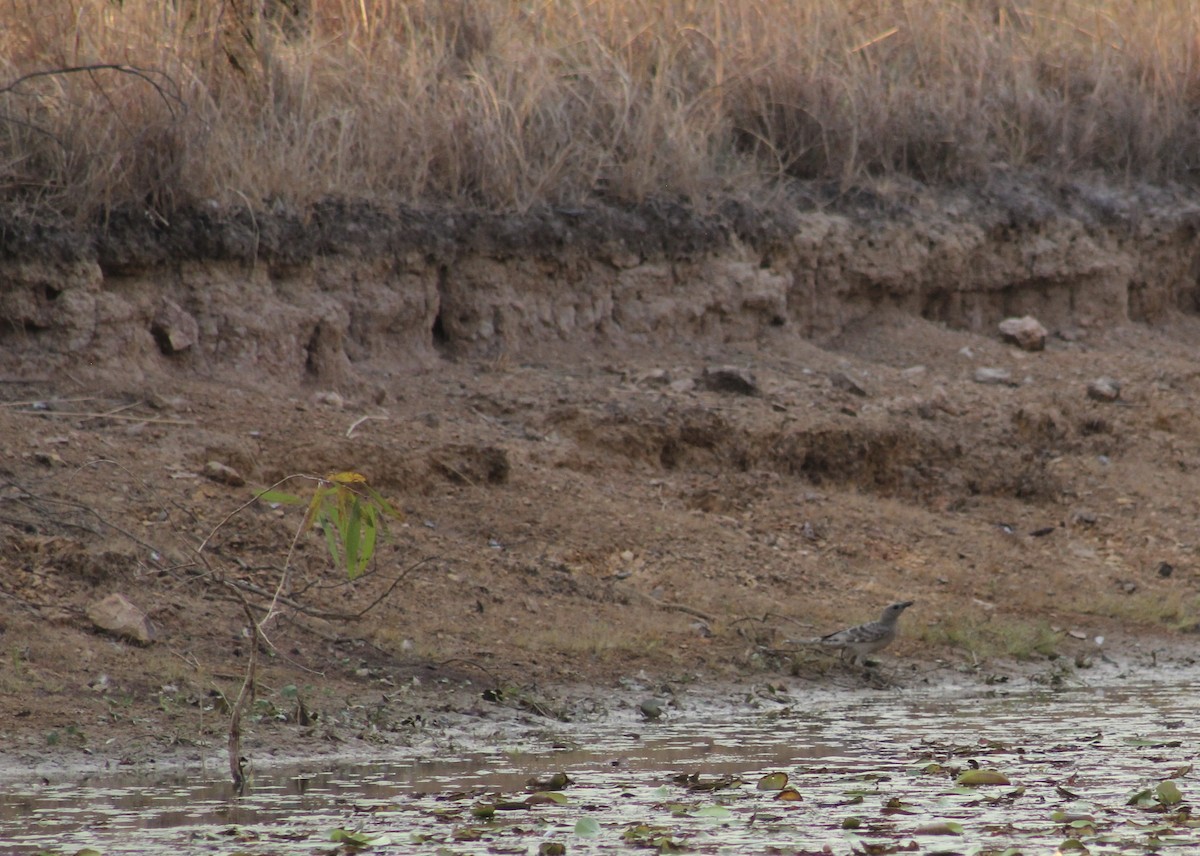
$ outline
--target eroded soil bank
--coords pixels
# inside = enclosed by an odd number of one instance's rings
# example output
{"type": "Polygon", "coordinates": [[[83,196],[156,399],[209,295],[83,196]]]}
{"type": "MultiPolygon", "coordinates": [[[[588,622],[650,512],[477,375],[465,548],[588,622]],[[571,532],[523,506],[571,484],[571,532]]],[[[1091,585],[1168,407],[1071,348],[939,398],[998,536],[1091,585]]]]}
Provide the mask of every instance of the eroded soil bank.
{"type": "Polygon", "coordinates": [[[126,216],[93,233],[9,222],[0,267],[0,587],[5,658],[0,714],[11,753],[92,752],[115,763],[222,746],[222,696],[235,696],[249,644],[243,609],[219,581],[233,582],[259,611],[283,581],[284,607],[271,628],[253,742],[400,741],[428,714],[506,705],[553,717],[566,684],[637,692],[710,681],[909,684],[956,675],[996,680],[1018,668],[1051,681],[1068,680],[1108,657],[1132,669],[1189,659],[1197,617],[1196,526],[1200,377],[1197,367],[1198,200],[1181,191],[998,179],[989,189],[932,192],[897,184],[850,196],[701,213],[663,204],[632,211],[549,211],[509,218],[329,203],[303,215],[193,212],[169,223],[126,216]],[[351,585],[332,567],[319,534],[296,536],[303,510],[244,505],[256,489],[290,475],[360,470],[405,513],[368,575],[351,585]],[[880,673],[845,668],[820,652],[770,653],[792,640],[867,619],[897,598],[916,599],[880,673]],[[86,608],[118,591],[150,615],[157,639],[143,648],[95,632],[86,608]],[[1030,352],[999,340],[997,322],[1028,313],[1051,331],[1044,350],[1030,352]],[[1089,395],[1088,384],[1104,376],[1120,384],[1117,398],[1089,395]]]}

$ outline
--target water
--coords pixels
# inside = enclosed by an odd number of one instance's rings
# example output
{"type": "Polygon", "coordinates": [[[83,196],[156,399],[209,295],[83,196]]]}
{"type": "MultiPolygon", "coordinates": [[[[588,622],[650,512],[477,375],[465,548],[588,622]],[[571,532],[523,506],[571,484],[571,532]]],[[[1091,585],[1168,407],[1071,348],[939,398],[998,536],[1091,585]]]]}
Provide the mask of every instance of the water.
{"type": "Polygon", "coordinates": [[[371,853],[532,853],[555,842],[576,853],[679,846],[700,853],[892,852],[897,847],[925,853],[1052,853],[1070,838],[1092,853],[1194,852],[1200,840],[1186,809],[1200,788],[1190,769],[1198,744],[1191,683],[1145,682],[1117,686],[1049,691],[810,692],[799,687],[788,697],[689,702],[664,722],[642,723],[631,706],[617,714],[569,724],[518,726],[485,740],[457,739],[452,744],[469,747],[433,757],[397,757],[342,763],[326,761],[256,770],[250,792],[237,798],[218,767],[157,777],[110,775],[60,782],[11,782],[0,787],[0,851],[73,853],[88,846],[104,853],[310,853],[333,851],[335,829],[371,838],[371,853]],[[527,781],[561,771],[573,782],[555,790],[563,801],[526,806],[527,781]],[[973,764],[1001,771],[1012,784],[957,788],[953,775],[973,764]],[[761,776],[784,771],[801,799],[789,802],[755,786],[761,776]],[[699,774],[699,789],[675,778],[680,774],[699,774]],[[1131,796],[1149,789],[1141,805],[1128,805],[1131,796]]]}

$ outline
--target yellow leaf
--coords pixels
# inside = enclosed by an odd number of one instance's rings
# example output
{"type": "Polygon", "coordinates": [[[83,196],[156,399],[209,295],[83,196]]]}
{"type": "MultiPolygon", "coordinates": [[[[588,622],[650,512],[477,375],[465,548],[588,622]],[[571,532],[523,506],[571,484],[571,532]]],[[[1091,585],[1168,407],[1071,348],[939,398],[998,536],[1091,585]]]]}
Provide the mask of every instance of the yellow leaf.
{"type": "Polygon", "coordinates": [[[351,471],[343,471],[345,472],[333,473],[327,476],[327,480],[341,485],[356,484],[365,484],[367,480],[364,476],[359,473],[351,471]]]}

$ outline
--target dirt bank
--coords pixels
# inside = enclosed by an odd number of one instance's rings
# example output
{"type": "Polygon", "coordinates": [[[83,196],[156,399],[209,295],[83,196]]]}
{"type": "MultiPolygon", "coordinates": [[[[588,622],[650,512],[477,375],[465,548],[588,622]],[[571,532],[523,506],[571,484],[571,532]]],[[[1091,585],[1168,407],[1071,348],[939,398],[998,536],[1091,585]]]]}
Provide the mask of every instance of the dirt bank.
{"type": "Polygon", "coordinates": [[[95,232],[16,222],[7,227],[0,276],[0,587],[6,660],[0,710],[10,751],[86,750],[139,760],[183,746],[221,746],[221,695],[235,695],[249,645],[244,612],[218,580],[232,581],[258,607],[278,588],[303,512],[243,505],[255,489],[293,474],[357,469],[405,512],[368,576],[351,585],[332,567],[319,534],[302,534],[291,557],[286,607],[271,628],[258,715],[248,740],[398,740],[437,705],[509,705],[553,716],[556,685],[643,686],[724,680],[872,681],[820,654],[770,655],[785,642],[869,618],[895,598],[914,598],[899,642],[884,654],[886,679],[903,685],[949,670],[992,680],[1019,666],[1048,680],[1070,679],[1106,657],[1137,666],[1160,652],[1186,659],[1197,619],[1196,508],[1199,414],[1196,200],[1162,188],[1114,191],[1080,183],[1042,186],[1013,179],[967,193],[894,185],[851,197],[704,213],[665,204],[634,211],[548,211],[517,218],[330,205],[302,215],[193,212],[170,224],[117,217],[95,232]],[[94,632],[86,607],[118,591],[149,613],[158,637],[144,648],[94,632]],[[1044,351],[1001,342],[997,322],[1028,313],[1050,330],[1044,351]],[[237,470],[245,486],[204,475],[212,461],[237,470]],[[1089,384],[1105,375],[1119,383],[1118,396],[1089,393],[1089,384]],[[472,682],[452,703],[420,687],[457,687],[472,682]],[[299,697],[317,724],[296,725],[299,697]]]}

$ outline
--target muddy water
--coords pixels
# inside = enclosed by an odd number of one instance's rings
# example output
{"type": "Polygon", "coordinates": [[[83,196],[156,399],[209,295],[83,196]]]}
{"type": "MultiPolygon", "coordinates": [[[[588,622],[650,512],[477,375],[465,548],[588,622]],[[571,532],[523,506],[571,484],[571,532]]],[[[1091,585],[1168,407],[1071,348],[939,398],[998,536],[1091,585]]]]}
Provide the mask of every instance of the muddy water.
{"type": "Polygon", "coordinates": [[[237,798],[215,766],[151,779],[105,775],[68,781],[0,784],[0,851],[73,853],[88,846],[105,853],[313,853],[334,850],[336,829],[351,832],[372,845],[365,853],[532,853],[557,842],[570,853],[677,847],[708,853],[863,851],[1052,853],[1070,840],[1091,853],[1200,852],[1200,834],[1187,809],[1200,794],[1200,778],[1189,770],[1198,748],[1193,681],[1163,680],[1065,689],[810,692],[797,686],[788,694],[686,701],[657,723],[642,722],[630,704],[611,713],[568,724],[525,723],[484,732],[440,735],[438,751],[344,763],[330,761],[256,770],[250,792],[237,798]],[[1010,783],[962,788],[954,777],[974,765],[1001,772],[1010,783]],[[756,786],[762,775],[785,772],[800,799],[786,800],[756,786]],[[558,795],[528,806],[529,778],[546,778],[562,770],[572,782],[544,784],[558,795]],[[700,775],[691,782],[676,779],[680,773],[700,775]]]}

